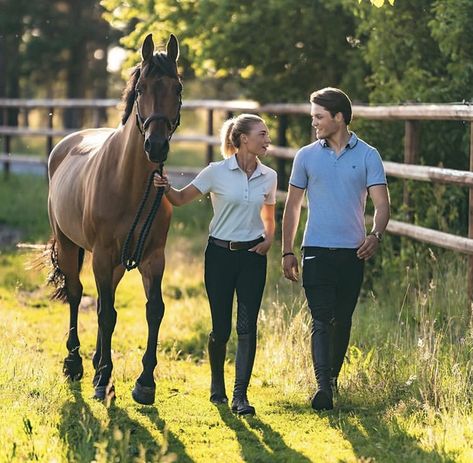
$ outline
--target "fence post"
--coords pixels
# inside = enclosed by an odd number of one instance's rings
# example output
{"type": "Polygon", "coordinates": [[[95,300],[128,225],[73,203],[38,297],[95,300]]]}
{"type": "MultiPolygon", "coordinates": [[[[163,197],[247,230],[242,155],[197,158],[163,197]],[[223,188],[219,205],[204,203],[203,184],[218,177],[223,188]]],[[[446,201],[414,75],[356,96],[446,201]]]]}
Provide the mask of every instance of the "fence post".
{"type": "MultiPolygon", "coordinates": [[[[404,150],[404,164],[417,164],[418,160],[419,134],[420,132],[419,121],[411,120],[405,120],[405,127],[404,150]]],[[[411,217],[409,191],[409,187],[407,181],[404,181],[403,198],[403,204],[406,210],[406,215],[409,220],[411,217]]]]}
{"type": "MultiPolygon", "coordinates": [[[[48,159],[51,152],[53,148],[53,138],[52,134],[51,134],[47,136],[46,149],[46,159],[48,159]]],[[[48,127],[51,131],[53,129],[53,125],[54,107],[50,107],[48,110],[48,127]]],[[[48,176],[47,165],[46,167],[46,176],[48,180],[48,176]]]]}
{"type": "MultiPolygon", "coordinates": [[[[286,134],[288,123],[288,118],[286,114],[282,115],[279,115],[279,122],[277,132],[277,145],[283,147],[287,146],[287,139],[286,134]]],[[[277,161],[278,185],[285,190],[287,189],[286,163],[284,159],[278,158],[277,161]]]]}
{"type": "MultiPolygon", "coordinates": [[[[213,109],[208,109],[207,114],[207,135],[211,137],[213,134],[213,109]]],[[[213,145],[210,143],[208,143],[207,146],[206,162],[208,166],[208,164],[213,161],[214,154],[213,145]]]]}
{"type": "MultiPolygon", "coordinates": [[[[10,152],[10,139],[9,135],[5,135],[4,137],[3,148],[5,154],[8,155],[10,152]]],[[[2,126],[3,125],[7,126],[8,124],[8,108],[4,106],[2,113],[1,121],[0,121],[2,126]]],[[[6,178],[8,178],[10,170],[10,164],[7,160],[3,163],[5,179],[6,178]]]]}
{"type": "MultiPolygon", "coordinates": [[[[4,152],[8,157],[11,153],[11,141],[10,134],[9,136],[8,134],[4,136],[4,152]]],[[[8,178],[10,173],[10,167],[11,165],[9,160],[4,161],[4,174],[5,178],[8,178]]]]}
{"type": "MultiPolygon", "coordinates": [[[[468,298],[469,302],[473,302],[473,256],[469,254],[468,259],[468,298]]],[[[468,237],[473,239],[473,188],[469,187],[469,209],[468,232],[468,237]]],[[[470,122],[470,151],[469,155],[470,159],[469,166],[470,171],[473,171],[473,122],[470,122]]],[[[472,316],[471,311],[469,316],[472,316]]]]}

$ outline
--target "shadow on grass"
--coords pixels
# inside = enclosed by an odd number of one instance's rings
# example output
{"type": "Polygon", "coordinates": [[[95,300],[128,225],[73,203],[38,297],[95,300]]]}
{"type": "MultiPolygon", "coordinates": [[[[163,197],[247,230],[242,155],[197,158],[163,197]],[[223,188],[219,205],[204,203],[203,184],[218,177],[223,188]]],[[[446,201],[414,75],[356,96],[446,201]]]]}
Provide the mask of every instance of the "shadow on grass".
{"type": "MultiPolygon", "coordinates": [[[[61,410],[61,416],[59,431],[61,438],[66,444],[68,461],[81,462],[88,462],[96,460],[97,450],[106,455],[108,461],[133,461],[135,457],[140,457],[144,448],[147,462],[160,455],[161,447],[147,428],[129,416],[126,410],[118,407],[113,403],[106,409],[110,420],[107,427],[95,417],[90,407],[83,398],[81,382],[70,382],[69,386],[73,396],[73,401],[65,403],[61,410]]],[[[177,453],[180,461],[193,463],[185,452],[184,446],[172,433],[168,433],[169,451],[177,453]]],[[[163,434],[165,425],[164,421],[160,419],[156,409],[152,407],[143,407],[139,412],[149,417],[163,434]]]]}
{"type": "Polygon", "coordinates": [[[69,382],[69,388],[73,396],[73,400],[64,404],[61,409],[61,416],[59,426],[59,434],[65,445],[68,461],[84,462],[89,462],[95,460],[96,450],[95,444],[101,431],[101,423],[96,419],[87,403],[83,399],[81,382],[69,382]]]}
{"type": "MultiPolygon", "coordinates": [[[[335,406],[334,410],[317,412],[318,417],[327,419],[331,427],[339,431],[350,444],[356,457],[361,461],[373,461],[387,463],[437,462],[448,463],[453,463],[457,461],[440,450],[427,450],[421,447],[420,442],[410,435],[394,420],[386,419],[386,414],[392,403],[387,403],[382,406],[370,406],[362,407],[347,400],[342,399],[335,406]]],[[[278,402],[278,406],[289,412],[297,414],[302,417],[317,414],[310,407],[309,403],[305,404],[290,402],[278,402]]]]}
{"type": "MultiPolygon", "coordinates": [[[[171,432],[167,429],[168,452],[174,452],[177,456],[177,461],[187,463],[193,463],[194,461],[186,452],[184,444],[171,432]]],[[[148,417],[151,422],[156,425],[157,429],[164,435],[165,434],[166,424],[165,420],[161,418],[158,411],[156,407],[143,407],[138,410],[138,412],[148,417]]]]}
{"type": "Polygon", "coordinates": [[[435,462],[454,463],[456,460],[448,456],[441,450],[427,450],[421,447],[420,442],[414,437],[408,434],[394,419],[390,420],[385,417],[388,406],[364,408],[357,407],[347,403],[338,408],[328,415],[331,426],[342,432],[345,439],[349,441],[357,457],[363,461],[369,460],[398,463],[425,462],[431,463],[435,462]]]}
{"type": "Polygon", "coordinates": [[[218,410],[223,421],[228,427],[234,431],[240,446],[243,459],[249,462],[274,462],[276,461],[296,463],[309,463],[311,460],[295,450],[288,447],[279,433],[275,431],[267,424],[262,421],[256,416],[238,417],[226,406],[218,406],[218,410]]]}

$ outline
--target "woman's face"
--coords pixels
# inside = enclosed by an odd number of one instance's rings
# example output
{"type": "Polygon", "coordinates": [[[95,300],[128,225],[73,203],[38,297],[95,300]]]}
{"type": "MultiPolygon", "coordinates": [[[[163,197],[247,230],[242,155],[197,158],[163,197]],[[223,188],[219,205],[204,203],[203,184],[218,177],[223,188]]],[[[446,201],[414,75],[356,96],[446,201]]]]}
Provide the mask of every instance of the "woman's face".
{"type": "Polygon", "coordinates": [[[268,148],[271,141],[269,136],[269,132],[267,126],[262,122],[258,122],[253,124],[249,133],[247,134],[243,134],[241,139],[247,150],[254,155],[258,156],[266,154],[268,148]]]}

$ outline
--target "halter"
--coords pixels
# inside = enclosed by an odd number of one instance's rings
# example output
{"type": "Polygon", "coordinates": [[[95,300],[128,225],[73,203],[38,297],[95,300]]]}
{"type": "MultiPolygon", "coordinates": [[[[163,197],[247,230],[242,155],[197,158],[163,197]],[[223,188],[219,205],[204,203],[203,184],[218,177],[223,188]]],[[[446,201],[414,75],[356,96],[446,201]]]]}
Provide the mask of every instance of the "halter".
{"type": "MultiPolygon", "coordinates": [[[[164,193],[164,187],[158,188],[150,210],[140,231],[134,251],[130,249],[131,242],[139,221],[143,214],[146,203],[150,194],[154,175],[156,173],[162,176],[163,164],[160,163],[158,169],[150,173],[144,194],[133,222],[125,240],[121,256],[121,262],[127,271],[134,269],[140,264],[146,240],[157,212],[160,206],[161,200],[164,193]]],[[[138,93],[135,89],[136,118],[136,122],[138,129],[143,136],[152,121],[159,120],[164,120],[170,132],[168,136],[168,142],[177,128],[180,124],[180,112],[182,104],[182,96],[179,92],[179,103],[176,117],[172,122],[164,115],[158,112],[153,114],[145,119],[141,115],[138,102],[138,93]]]]}
{"type": "Polygon", "coordinates": [[[135,89],[136,120],[136,124],[140,133],[144,136],[147,129],[152,122],[158,120],[164,120],[169,130],[168,141],[169,141],[177,128],[180,124],[180,112],[182,105],[182,97],[180,92],[179,95],[179,103],[176,117],[172,122],[163,114],[158,112],[154,113],[147,118],[142,117],[139,106],[138,101],[139,94],[135,89]]]}

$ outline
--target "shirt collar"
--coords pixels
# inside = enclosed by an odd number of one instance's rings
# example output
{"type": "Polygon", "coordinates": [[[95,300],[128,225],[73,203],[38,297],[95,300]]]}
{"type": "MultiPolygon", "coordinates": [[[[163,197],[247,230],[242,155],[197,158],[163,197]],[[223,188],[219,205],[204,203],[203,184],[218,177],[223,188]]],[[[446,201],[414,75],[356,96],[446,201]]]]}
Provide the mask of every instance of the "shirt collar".
{"type": "MultiPolygon", "coordinates": [[[[239,169],[239,167],[236,156],[235,154],[228,158],[227,157],[228,167],[230,170],[234,170],[239,169]]],[[[251,177],[262,175],[263,175],[267,172],[263,169],[263,165],[259,159],[260,158],[256,158],[257,166],[251,177]]]]}
{"type": "MultiPolygon", "coordinates": [[[[350,132],[350,134],[351,134],[347,144],[345,147],[346,149],[355,147],[358,141],[358,139],[355,133],[354,132],[350,132]]],[[[320,140],[322,146],[325,148],[329,148],[329,145],[325,138],[320,140]]]]}

